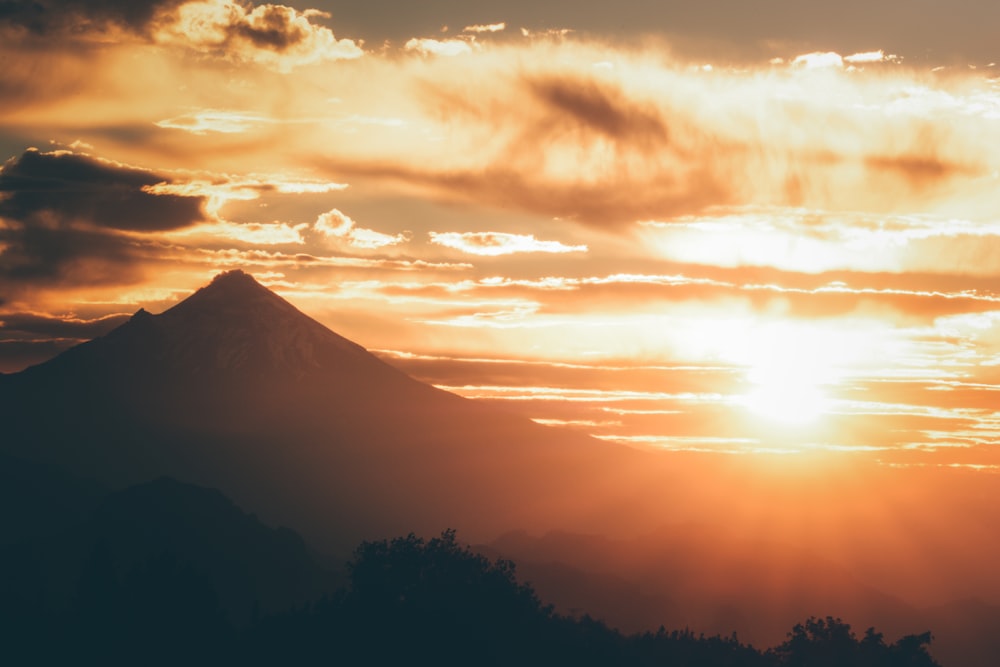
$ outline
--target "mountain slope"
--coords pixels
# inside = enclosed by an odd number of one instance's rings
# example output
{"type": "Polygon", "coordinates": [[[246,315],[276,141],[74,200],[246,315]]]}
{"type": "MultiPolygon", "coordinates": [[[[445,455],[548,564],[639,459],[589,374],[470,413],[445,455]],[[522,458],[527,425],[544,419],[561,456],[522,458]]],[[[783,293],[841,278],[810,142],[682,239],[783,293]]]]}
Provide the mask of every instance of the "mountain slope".
{"type": "Polygon", "coordinates": [[[157,316],[142,310],[110,334],[77,347],[44,364],[0,378],[0,418],[6,436],[0,450],[29,460],[58,465],[109,484],[129,485],[164,475],[217,488],[269,521],[293,526],[325,546],[347,546],[362,538],[455,527],[471,537],[490,537],[505,529],[586,526],[591,530],[622,523],[620,507],[663,481],[649,464],[649,455],[545,427],[418,382],[311,319],[240,271],[224,273],[186,300],[157,316]]]}

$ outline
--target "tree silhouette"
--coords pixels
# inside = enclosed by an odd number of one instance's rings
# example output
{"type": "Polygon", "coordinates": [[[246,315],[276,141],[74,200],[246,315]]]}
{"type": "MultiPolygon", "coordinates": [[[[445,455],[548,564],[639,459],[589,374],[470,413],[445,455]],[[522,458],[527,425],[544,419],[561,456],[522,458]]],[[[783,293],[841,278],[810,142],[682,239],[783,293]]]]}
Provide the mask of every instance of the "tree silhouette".
{"type": "Polygon", "coordinates": [[[828,617],[824,619],[813,617],[795,626],[784,643],[770,651],[782,667],[940,667],[928,654],[926,648],[932,639],[929,632],[918,635],[907,635],[891,645],[886,645],[882,634],[869,627],[862,639],[858,640],[849,625],[838,618],[828,617]]]}
{"type": "Polygon", "coordinates": [[[372,655],[388,661],[396,658],[395,649],[405,645],[406,651],[431,652],[440,662],[459,664],[502,664],[524,660],[537,650],[543,624],[551,615],[551,608],[543,606],[531,588],[517,582],[513,562],[502,560],[493,562],[456,542],[454,530],[448,530],[428,541],[411,534],[396,539],[361,543],[349,564],[350,590],[344,600],[345,609],[356,624],[357,636],[363,639],[372,655]]]}

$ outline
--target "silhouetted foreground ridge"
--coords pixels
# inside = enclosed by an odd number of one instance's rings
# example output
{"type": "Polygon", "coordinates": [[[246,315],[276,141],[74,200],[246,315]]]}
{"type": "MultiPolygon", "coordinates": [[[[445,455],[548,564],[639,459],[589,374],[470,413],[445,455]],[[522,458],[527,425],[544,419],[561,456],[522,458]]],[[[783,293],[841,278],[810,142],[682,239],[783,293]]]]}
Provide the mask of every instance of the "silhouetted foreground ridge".
{"type": "Polygon", "coordinates": [[[164,479],[111,495],[77,529],[39,539],[34,535],[0,551],[0,619],[6,664],[197,665],[615,665],[699,667],[933,667],[937,665],[925,651],[931,635],[907,636],[890,645],[872,629],[859,638],[839,619],[810,619],[794,628],[784,644],[763,652],[732,637],[704,637],[685,631],[660,631],[627,637],[594,619],[563,617],[541,602],[531,587],[517,581],[512,561],[491,560],[459,544],[452,530],[428,541],[412,534],[387,541],[363,541],[348,563],[346,584],[334,588],[295,535],[266,528],[214,492],[164,479]],[[210,523],[227,538],[220,541],[204,529],[210,523]],[[288,586],[289,594],[276,602],[275,589],[288,586]],[[69,582],[67,591],[57,591],[59,579],[69,582]],[[300,601],[312,590],[312,601],[300,601]]]}
{"type": "Polygon", "coordinates": [[[699,667],[906,667],[932,667],[938,664],[925,652],[931,634],[905,637],[890,645],[872,628],[860,639],[841,620],[812,618],[794,628],[784,644],[763,652],[732,637],[704,637],[685,631],[660,631],[627,637],[588,616],[573,618],[558,615],[540,601],[530,586],[517,582],[512,561],[491,561],[456,542],[454,531],[448,531],[428,542],[412,534],[391,540],[361,543],[349,565],[350,587],[308,608],[264,620],[253,628],[246,646],[253,648],[247,659],[270,665],[291,658],[298,664],[344,660],[348,664],[400,665],[414,662],[455,665],[615,665],[699,667]]]}

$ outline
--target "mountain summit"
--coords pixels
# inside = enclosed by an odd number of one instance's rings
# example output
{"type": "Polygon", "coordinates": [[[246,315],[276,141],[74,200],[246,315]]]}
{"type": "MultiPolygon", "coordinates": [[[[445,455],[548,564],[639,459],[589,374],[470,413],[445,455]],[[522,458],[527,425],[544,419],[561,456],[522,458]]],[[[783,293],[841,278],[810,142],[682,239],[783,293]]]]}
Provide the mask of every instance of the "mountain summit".
{"type": "Polygon", "coordinates": [[[236,270],[219,274],[206,286],[160,315],[153,315],[142,308],[126,323],[106,336],[73,349],[49,363],[28,371],[45,374],[53,368],[80,366],[79,371],[94,378],[117,372],[127,375],[143,374],[220,379],[228,374],[230,380],[272,379],[274,374],[299,378],[330,364],[340,367],[377,362],[360,346],[336,334],[260,284],[249,274],[236,270]]]}
{"type": "Polygon", "coordinates": [[[200,348],[198,341],[206,337],[214,338],[219,348],[214,359],[197,360],[217,369],[235,369],[251,366],[264,370],[299,372],[321,367],[320,351],[326,347],[350,358],[358,359],[366,355],[362,347],[336,334],[299,311],[289,303],[261,285],[250,275],[238,269],[217,275],[211,283],[162,315],[162,325],[170,331],[172,341],[180,348],[194,350],[200,348]]]}
{"type": "Polygon", "coordinates": [[[76,347],[46,363],[0,379],[0,417],[5,436],[0,452],[60,467],[114,485],[136,484],[164,475],[217,488],[267,520],[288,524],[321,543],[351,544],[368,537],[455,527],[472,537],[490,537],[511,528],[594,527],[606,522],[621,524],[620,502],[663,480],[651,469],[649,455],[548,427],[418,382],[307,316],[240,270],[224,273],[180,303],[157,316],[142,310],[111,333],[76,347]]]}

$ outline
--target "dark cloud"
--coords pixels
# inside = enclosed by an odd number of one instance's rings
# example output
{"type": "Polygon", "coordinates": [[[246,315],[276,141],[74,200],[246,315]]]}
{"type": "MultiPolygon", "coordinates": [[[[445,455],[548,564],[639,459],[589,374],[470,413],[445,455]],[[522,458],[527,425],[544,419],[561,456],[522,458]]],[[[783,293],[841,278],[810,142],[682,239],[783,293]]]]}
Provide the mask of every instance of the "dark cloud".
{"type": "Polygon", "coordinates": [[[254,14],[255,21],[251,22],[245,19],[234,23],[230,28],[234,33],[246,39],[259,48],[269,49],[281,52],[308,39],[309,33],[303,26],[295,22],[296,14],[294,10],[286,6],[272,5],[262,5],[254,14]]]}
{"type": "Polygon", "coordinates": [[[78,33],[113,25],[125,27],[137,32],[143,32],[159,9],[180,4],[180,0],[118,0],[9,0],[0,4],[0,23],[20,27],[36,35],[49,35],[53,33],[78,33]]]}
{"type": "Polygon", "coordinates": [[[0,373],[17,372],[29,366],[43,362],[53,357],[82,341],[73,339],[62,340],[38,340],[32,341],[10,340],[0,340],[0,373]]]}
{"type": "Polygon", "coordinates": [[[330,17],[326,13],[316,10],[299,11],[286,5],[274,4],[230,3],[222,7],[208,3],[190,2],[183,7],[186,11],[165,11],[157,14],[154,40],[160,43],[172,43],[215,56],[242,62],[254,62],[286,72],[297,66],[325,61],[356,58],[362,56],[364,52],[358,44],[349,39],[337,40],[329,28],[313,22],[313,19],[330,17]]]}
{"type": "MultiPolygon", "coordinates": [[[[328,13],[311,9],[300,11],[282,4],[255,4],[249,1],[209,0],[144,0],[137,2],[122,0],[0,0],[0,44],[5,40],[17,45],[20,52],[46,54],[69,51],[77,60],[86,61],[85,55],[103,51],[109,44],[122,41],[122,32],[151,43],[176,45],[215,57],[241,62],[254,62],[283,71],[303,64],[361,57],[364,52],[360,45],[349,39],[336,39],[330,29],[313,20],[330,17],[328,13]]],[[[0,93],[18,93],[18,83],[28,75],[27,85],[35,81],[34,73],[44,67],[30,67],[5,86],[0,81],[0,93]]],[[[77,84],[80,77],[65,77],[77,84]]]]}
{"type": "Polygon", "coordinates": [[[316,163],[340,180],[367,177],[397,181],[429,190],[443,199],[484,203],[502,207],[513,207],[599,227],[631,225],[637,220],[649,220],[697,213],[711,206],[736,203],[733,195],[717,175],[700,165],[692,165],[686,173],[657,173],[655,178],[636,179],[626,173],[597,182],[580,181],[562,181],[499,165],[480,170],[433,171],[425,166],[407,165],[389,162],[355,162],[324,160],[316,163]]]}
{"type": "Polygon", "coordinates": [[[20,157],[9,160],[0,170],[0,216],[23,222],[34,217],[45,216],[52,222],[83,222],[110,229],[138,231],[160,231],[181,228],[205,219],[203,198],[152,194],[144,189],[163,183],[169,183],[171,179],[149,171],[113,164],[82,155],[64,152],[42,153],[36,150],[28,150],[20,157]]]}
{"type": "Polygon", "coordinates": [[[636,220],[658,220],[699,213],[709,207],[736,203],[744,195],[732,172],[743,169],[748,146],[714,131],[683,108],[674,109],[618,86],[586,75],[550,73],[518,77],[505,95],[426,81],[423,90],[425,102],[434,112],[490,132],[494,152],[463,168],[438,169],[433,161],[408,164],[401,160],[329,160],[323,165],[339,178],[372,177],[399,181],[430,190],[446,199],[467,200],[506,208],[511,207],[605,228],[615,226],[629,228],[636,220]],[[570,166],[574,159],[580,168],[570,166]]]}
{"type": "Polygon", "coordinates": [[[90,319],[67,318],[33,313],[11,313],[9,314],[0,314],[0,334],[7,338],[13,338],[19,335],[38,336],[63,339],[91,339],[105,334],[128,320],[130,315],[116,314],[90,319]]]}
{"type": "Polygon", "coordinates": [[[206,219],[204,198],[152,193],[145,188],[172,181],[168,177],[144,170],[103,161],[87,156],[64,152],[45,153],[30,149],[18,158],[11,158],[0,171],[0,277],[12,282],[27,281],[56,281],[74,275],[73,282],[97,284],[119,280],[125,276],[144,245],[142,233],[179,229],[206,219]]]}
{"type": "Polygon", "coordinates": [[[30,0],[22,1],[12,1],[0,2],[0,22],[17,25],[25,28],[32,32],[40,33],[44,31],[51,17],[44,5],[30,0]]]}
{"type": "Polygon", "coordinates": [[[128,320],[130,315],[116,314],[89,319],[53,316],[34,313],[15,313],[0,314],[0,372],[16,372],[28,366],[42,362],[73,346],[105,334],[128,320]]]}
{"type": "Polygon", "coordinates": [[[563,77],[549,77],[526,81],[527,88],[545,105],[565,119],[570,119],[590,130],[619,141],[651,142],[659,147],[668,142],[669,134],[665,122],[655,109],[646,107],[630,99],[621,90],[609,85],[600,85],[596,82],[563,77]]]}
{"type": "Polygon", "coordinates": [[[179,5],[183,0],[14,0],[0,3],[0,22],[19,26],[37,35],[45,35],[55,32],[78,32],[110,25],[124,26],[137,32],[143,32],[158,11],[179,5]]]}

